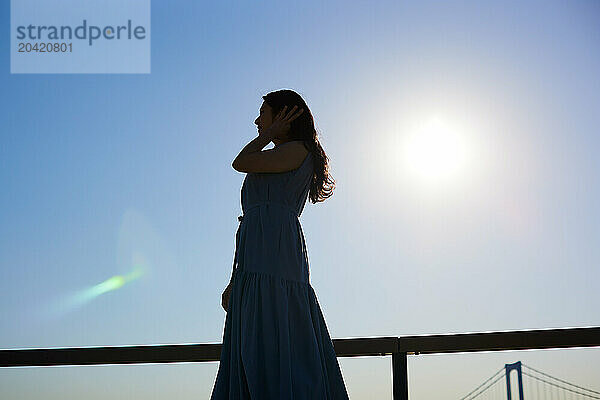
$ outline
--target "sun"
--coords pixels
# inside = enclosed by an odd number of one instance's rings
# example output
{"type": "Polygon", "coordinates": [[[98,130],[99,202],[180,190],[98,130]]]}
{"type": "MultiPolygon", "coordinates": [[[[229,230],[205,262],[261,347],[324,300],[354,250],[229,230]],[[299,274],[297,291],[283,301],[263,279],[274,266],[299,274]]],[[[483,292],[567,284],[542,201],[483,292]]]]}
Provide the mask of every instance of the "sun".
{"type": "Polygon", "coordinates": [[[432,117],[425,123],[406,136],[403,148],[403,159],[410,176],[424,183],[443,183],[452,181],[464,174],[468,156],[468,149],[464,136],[448,122],[438,117],[432,117]]]}

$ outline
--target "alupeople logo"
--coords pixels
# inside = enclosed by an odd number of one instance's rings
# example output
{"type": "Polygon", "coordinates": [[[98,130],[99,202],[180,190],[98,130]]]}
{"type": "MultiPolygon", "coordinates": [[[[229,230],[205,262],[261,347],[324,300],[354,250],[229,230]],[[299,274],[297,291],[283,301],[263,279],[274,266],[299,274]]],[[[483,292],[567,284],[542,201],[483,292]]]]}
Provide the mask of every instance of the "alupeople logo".
{"type": "Polygon", "coordinates": [[[11,73],[150,73],[150,0],[11,0],[11,73]]]}
{"type": "Polygon", "coordinates": [[[26,26],[17,26],[17,39],[22,41],[25,40],[38,40],[42,41],[47,40],[53,41],[60,40],[86,40],[91,47],[97,39],[116,40],[120,40],[124,38],[128,40],[134,39],[141,40],[146,39],[146,27],[139,25],[132,28],[132,22],[129,18],[126,25],[107,25],[103,27],[92,25],[88,26],[86,18],[82,24],[74,28],[68,25],[59,27],[51,25],[49,26],[39,26],[30,24],[26,26]]]}

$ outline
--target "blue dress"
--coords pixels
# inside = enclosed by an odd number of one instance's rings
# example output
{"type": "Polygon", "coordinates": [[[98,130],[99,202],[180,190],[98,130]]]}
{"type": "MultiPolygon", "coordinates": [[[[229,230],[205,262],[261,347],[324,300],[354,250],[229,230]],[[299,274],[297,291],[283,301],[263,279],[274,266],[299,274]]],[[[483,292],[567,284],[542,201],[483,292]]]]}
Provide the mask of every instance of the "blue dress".
{"type": "Polygon", "coordinates": [[[313,170],[313,156],[310,152],[298,169],[280,173],[247,173],[241,191],[243,216],[237,217],[240,221],[236,235],[233,281],[225,323],[219,367],[210,400],[235,399],[279,400],[284,399],[349,399],[331,339],[319,304],[309,280],[309,267],[305,241],[299,218],[308,197],[313,170]]]}

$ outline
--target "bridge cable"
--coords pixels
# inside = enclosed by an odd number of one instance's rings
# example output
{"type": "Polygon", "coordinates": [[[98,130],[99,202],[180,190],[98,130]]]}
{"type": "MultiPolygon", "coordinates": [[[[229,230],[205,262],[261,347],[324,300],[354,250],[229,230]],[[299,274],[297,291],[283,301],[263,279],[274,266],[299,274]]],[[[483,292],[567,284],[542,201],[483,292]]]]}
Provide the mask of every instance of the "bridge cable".
{"type": "Polygon", "coordinates": [[[552,376],[522,363],[521,364],[521,365],[538,373],[561,382],[575,387],[579,389],[591,392],[600,395],[600,392],[585,388],[571,383],[558,378],[552,376]]]}
{"type": "MultiPolygon", "coordinates": [[[[506,368],[503,367],[480,385],[468,394],[459,400],[464,400],[468,398],[469,398],[469,396],[478,390],[488,382],[494,378],[506,368]]],[[[477,397],[480,393],[473,397],[473,398],[477,397]]],[[[497,381],[495,381],[491,384],[493,384],[497,381]]],[[[484,391],[488,389],[486,388],[485,388],[484,391]]]]}
{"type": "Polygon", "coordinates": [[[534,375],[532,375],[522,370],[522,374],[533,378],[553,386],[556,387],[578,394],[588,397],[596,399],[600,399],[600,397],[594,396],[590,394],[579,392],[567,387],[564,387],[551,382],[545,380],[534,375]]]}

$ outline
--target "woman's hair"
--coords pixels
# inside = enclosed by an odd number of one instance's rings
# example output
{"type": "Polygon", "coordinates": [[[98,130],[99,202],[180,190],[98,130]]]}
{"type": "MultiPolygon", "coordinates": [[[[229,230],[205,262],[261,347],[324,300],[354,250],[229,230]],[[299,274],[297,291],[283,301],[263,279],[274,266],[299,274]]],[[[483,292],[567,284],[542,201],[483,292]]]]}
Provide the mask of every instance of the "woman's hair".
{"type": "Polygon", "coordinates": [[[310,186],[309,198],[313,204],[323,201],[331,196],[335,185],[335,181],[331,176],[329,172],[328,158],[323,149],[318,139],[312,114],[307,105],[300,95],[292,90],[282,89],[284,90],[273,91],[262,97],[265,102],[272,108],[273,118],[282,110],[284,106],[287,106],[286,112],[288,112],[296,105],[298,106],[296,111],[303,109],[302,114],[290,123],[290,129],[287,136],[292,140],[302,140],[307,148],[313,155],[313,164],[314,168],[310,186]]]}

